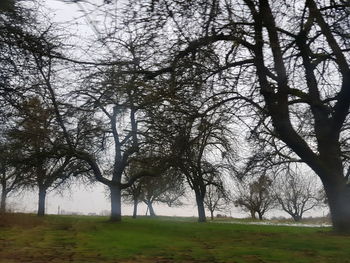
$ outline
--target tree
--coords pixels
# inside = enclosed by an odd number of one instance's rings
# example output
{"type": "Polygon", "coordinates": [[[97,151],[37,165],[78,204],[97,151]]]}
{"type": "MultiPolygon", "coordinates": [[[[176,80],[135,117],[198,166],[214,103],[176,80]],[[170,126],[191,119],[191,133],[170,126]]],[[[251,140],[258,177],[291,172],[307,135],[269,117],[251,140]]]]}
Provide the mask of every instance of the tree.
{"type": "Polygon", "coordinates": [[[12,1],[6,1],[2,7],[13,4],[13,8],[9,10],[0,10],[1,14],[0,21],[0,65],[1,69],[0,74],[0,112],[2,141],[3,151],[1,155],[1,184],[3,189],[2,194],[2,206],[5,210],[5,203],[6,195],[17,188],[24,183],[24,178],[21,166],[18,162],[22,145],[15,142],[8,133],[13,131],[15,123],[18,123],[18,116],[27,96],[31,98],[35,94],[40,93],[39,89],[38,76],[35,70],[35,60],[31,53],[40,53],[45,41],[43,32],[40,32],[40,26],[33,26],[38,22],[35,18],[36,14],[30,7],[18,4],[14,5],[12,1]]]}
{"type": "Polygon", "coordinates": [[[22,185],[23,178],[22,174],[18,171],[18,167],[15,166],[17,165],[13,162],[14,158],[15,160],[14,155],[18,154],[18,150],[11,148],[10,142],[5,139],[7,138],[1,138],[6,141],[0,142],[0,180],[1,190],[0,213],[6,213],[6,202],[7,198],[10,193],[19,189],[22,185]]]}
{"type": "Polygon", "coordinates": [[[178,206],[182,204],[182,203],[179,199],[185,195],[185,188],[183,183],[184,181],[183,175],[174,169],[170,169],[165,173],[158,177],[145,177],[141,179],[141,194],[140,198],[147,206],[151,216],[156,216],[153,207],[153,203],[166,203],[169,207],[174,206],[178,206]]]}
{"type": "Polygon", "coordinates": [[[11,146],[17,148],[19,154],[14,160],[22,165],[20,165],[17,172],[23,173],[24,178],[22,182],[23,186],[28,187],[37,187],[39,192],[38,195],[38,216],[43,216],[45,213],[45,201],[47,192],[60,186],[68,180],[72,175],[76,175],[88,171],[78,160],[71,157],[62,155],[60,148],[62,144],[63,138],[58,129],[57,124],[55,127],[55,116],[51,108],[46,107],[38,97],[33,97],[26,100],[21,106],[16,124],[9,132],[9,136],[13,142],[11,146]]]}
{"type": "Polygon", "coordinates": [[[250,213],[252,219],[256,219],[256,212],[258,215],[259,220],[262,220],[265,213],[271,209],[275,207],[275,199],[272,190],[272,180],[264,175],[259,177],[259,179],[249,183],[242,181],[237,185],[237,191],[235,195],[234,200],[235,205],[241,207],[246,210],[250,213]]]}
{"type": "Polygon", "coordinates": [[[140,204],[141,188],[142,186],[139,179],[138,181],[134,182],[131,186],[127,188],[122,192],[122,196],[126,202],[134,204],[133,205],[133,213],[132,218],[137,218],[138,206],[139,202],[140,204]]]}
{"type": "MultiPolygon", "coordinates": [[[[328,198],[334,229],[340,232],[350,232],[350,191],[347,180],[347,157],[344,157],[347,134],[346,130],[350,103],[349,97],[350,73],[348,60],[349,52],[349,36],[342,32],[349,32],[349,6],[347,1],[322,1],[307,0],[290,3],[261,0],[213,1],[209,0],[202,3],[189,2],[159,3],[153,1],[142,6],[154,17],[146,21],[152,29],[152,21],[158,21],[158,31],[168,26],[173,21],[178,34],[172,39],[178,52],[172,50],[164,61],[172,61],[160,69],[155,67],[148,76],[155,77],[166,72],[174,74],[183,59],[209,47],[215,50],[217,55],[222,58],[223,63],[212,66],[210,73],[229,80],[242,100],[251,101],[261,112],[265,119],[264,124],[273,131],[274,137],[288,147],[320,177],[328,198]],[[232,80],[236,77],[236,86],[232,80]]],[[[173,74],[173,78],[179,77],[173,74]]]]}
{"type": "MultiPolygon", "coordinates": [[[[98,156],[83,149],[79,150],[74,150],[72,154],[85,161],[91,166],[94,172],[96,180],[106,185],[110,189],[111,195],[111,221],[121,221],[121,198],[122,190],[130,186],[142,174],[151,175],[149,167],[132,177],[129,182],[123,183],[123,175],[132,157],[136,155],[139,150],[140,130],[139,132],[137,116],[138,108],[135,95],[137,88],[133,79],[123,81],[123,76],[118,76],[118,72],[113,70],[103,72],[103,78],[101,83],[94,83],[90,78],[88,82],[91,86],[86,89],[79,90],[78,93],[85,97],[85,104],[80,107],[83,110],[91,111],[92,108],[95,116],[99,115],[104,117],[106,122],[100,122],[100,127],[103,132],[101,135],[102,145],[106,146],[105,152],[100,152],[98,156]],[[111,154],[106,148],[111,145],[111,150],[114,156],[113,160],[111,160],[112,165],[108,167],[109,163],[98,162],[96,157],[105,158],[111,154]],[[107,170],[102,166],[106,164],[107,170]]],[[[97,75],[93,74],[96,80],[97,75]]]]}
{"type": "Polygon", "coordinates": [[[207,186],[220,184],[221,178],[221,174],[226,168],[224,164],[225,158],[230,156],[232,152],[231,144],[228,140],[230,133],[226,133],[227,129],[220,124],[224,116],[217,117],[215,112],[210,116],[204,116],[196,113],[201,116],[199,119],[194,118],[189,112],[190,118],[184,122],[183,126],[177,127],[180,129],[177,137],[174,142],[176,148],[180,148],[178,159],[175,165],[184,175],[188,184],[195,194],[196,201],[198,212],[198,222],[205,222],[206,220],[204,201],[206,196],[207,186]],[[221,162],[215,163],[215,154],[221,154],[221,162]]]}
{"type": "MultiPolygon", "coordinates": [[[[338,231],[350,232],[349,221],[350,217],[349,200],[350,195],[344,175],[339,139],[342,128],[347,116],[350,102],[347,98],[350,72],[348,64],[340,43],[335,38],[336,33],[332,28],[332,22],[329,15],[336,10],[330,4],[330,11],[322,12],[314,1],[305,1],[299,32],[293,32],[291,37],[295,42],[295,48],[299,50],[300,59],[302,63],[306,82],[307,92],[299,90],[299,94],[295,94],[288,77],[287,66],[282,54],[283,50],[278,34],[279,30],[275,23],[269,3],[262,1],[258,7],[260,14],[256,12],[256,8],[251,6],[255,26],[256,57],[264,51],[262,45],[257,44],[258,39],[262,39],[262,23],[264,23],[268,31],[268,37],[272,50],[277,80],[277,92],[271,90],[267,75],[264,61],[257,59],[256,66],[262,93],[264,97],[268,111],[279,137],[303,159],[320,177],[323,182],[329,201],[334,226],[338,231]],[[314,119],[313,129],[317,140],[317,154],[295,129],[292,124],[289,115],[291,111],[288,101],[293,95],[307,104],[314,119]],[[334,105],[327,103],[327,99],[321,97],[320,90],[324,82],[317,80],[319,66],[328,62],[331,55],[335,57],[334,63],[338,68],[341,89],[337,93],[334,105]],[[316,40],[325,37],[325,44],[329,46],[330,52],[320,54],[323,58],[319,61],[315,58],[319,53],[310,44],[315,40],[309,41],[317,34],[316,40]],[[315,30],[310,27],[315,26],[315,30]]],[[[329,70],[334,70],[330,65],[323,74],[329,74],[329,70]]]]}
{"type": "Polygon", "coordinates": [[[321,193],[322,193],[320,189],[318,189],[317,184],[315,178],[305,176],[301,177],[301,175],[296,172],[289,169],[285,175],[279,179],[276,185],[276,190],[275,197],[282,209],[286,212],[297,222],[301,220],[304,213],[314,208],[319,206],[324,205],[324,199],[321,193]]]}
{"type": "Polygon", "coordinates": [[[223,185],[213,185],[213,184],[208,186],[206,190],[206,194],[204,199],[204,203],[206,207],[210,212],[211,220],[215,219],[214,218],[214,211],[223,211],[227,208],[229,200],[229,197],[227,192],[223,187],[223,185]]]}
{"type": "MultiPolygon", "coordinates": [[[[141,201],[142,189],[143,185],[142,183],[143,181],[141,177],[141,179],[137,180],[130,186],[126,188],[122,191],[122,196],[126,202],[134,204],[133,205],[133,214],[132,218],[136,219],[137,217],[138,205],[141,201]]],[[[125,176],[125,180],[128,181],[139,172],[139,168],[138,167],[135,163],[131,163],[124,171],[125,176]]]]}
{"type": "MultiPolygon", "coordinates": [[[[194,141],[194,143],[188,147],[186,149],[179,164],[180,168],[182,172],[186,177],[186,179],[191,189],[194,191],[195,195],[198,212],[198,222],[205,222],[206,220],[204,201],[205,199],[207,187],[215,181],[217,176],[218,176],[218,172],[212,164],[209,161],[205,160],[204,149],[209,145],[207,142],[208,137],[204,136],[204,138],[198,137],[198,141],[194,141]]],[[[185,138],[188,140],[189,138],[185,138]]]]}
{"type": "Polygon", "coordinates": [[[211,87],[207,87],[201,79],[203,74],[194,67],[189,67],[184,70],[181,79],[169,83],[165,81],[159,82],[162,86],[162,90],[154,92],[153,97],[157,98],[153,104],[147,108],[149,133],[147,137],[152,143],[157,145],[161,155],[166,156],[172,156],[171,161],[172,166],[180,171],[185,177],[188,184],[193,191],[195,195],[198,213],[198,222],[205,222],[206,220],[204,201],[207,187],[212,184],[218,184],[223,173],[229,169],[235,152],[233,148],[233,133],[226,127],[232,124],[232,117],[229,113],[226,105],[222,107],[210,107],[217,102],[212,98],[212,92],[211,87]]]}
{"type": "MultiPolygon", "coordinates": [[[[182,205],[182,202],[179,200],[185,195],[185,191],[184,180],[183,175],[174,169],[170,169],[160,175],[155,177],[143,177],[136,181],[132,186],[127,188],[123,191],[123,195],[128,202],[133,202],[134,207],[133,218],[136,218],[137,214],[137,206],[139,202],[143,202],[147,205],[147,209],[151,216],[156,216],[153,206],[154,203],[166,203],[169,207],[182,205]]],[[[126,179],[131,178],[130,174],[126,179]]]]}

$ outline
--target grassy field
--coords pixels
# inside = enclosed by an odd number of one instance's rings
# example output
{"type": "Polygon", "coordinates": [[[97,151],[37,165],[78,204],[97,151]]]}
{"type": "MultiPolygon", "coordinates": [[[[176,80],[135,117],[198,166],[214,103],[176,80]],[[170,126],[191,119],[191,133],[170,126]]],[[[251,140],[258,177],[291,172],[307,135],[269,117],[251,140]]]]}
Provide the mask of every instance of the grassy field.
{"type": "Polygon", "coordinates": [[[350,237],[333,235],[329,228],[312,228],[277,226],[266,226],[235,224],[212,223],[200,224],[189,219],[173,218],[158,218],[154,219],[144,218],[133,219],[125,217],[123,222],[118,224],[107,222],[107,218],[99,217],[48,216],[40,219],[30,215],[9,215],[0,217],[0,263],[24,263],[31,262],[35,263],[60,262],[89,263],[102,262],[107,263],[118,262],[125,263],[138,262],[142,263],[199,262],[286,262],[301,263],[312,262],[319,263],[324,262],[341,263],[350,262],[350,237]]]}

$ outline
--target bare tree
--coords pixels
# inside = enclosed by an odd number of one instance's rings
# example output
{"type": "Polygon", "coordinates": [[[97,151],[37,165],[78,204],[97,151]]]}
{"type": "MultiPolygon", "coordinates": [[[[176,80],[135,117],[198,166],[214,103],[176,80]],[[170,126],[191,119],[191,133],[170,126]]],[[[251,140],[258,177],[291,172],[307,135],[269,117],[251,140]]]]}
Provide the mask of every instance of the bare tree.
{"type": "MultiPolygon", "coordinates": [[[[147,205],[147,209],[151,216],[156,216],[153,206],[154,203],[163,203],[168,205],[169,207],[182,205],[182,202],[179,200],[185,195],[185,191],[184,180],[183,175],[174,169],[168,169],[167,171],[155,177],[143,177],[138,180],[131,186],[123,190],[123,195],[126,200],[133,203],[134,207],[133,218],[136,218],[137,206],[139,202],[143,202],[147,205]]],[[[135,175],[131,175],[127,176],[126,180],[135,175]]]]}
{"type": "Polygon", "coordinates": [[[183,141],[181,142],[185,147],[179,161],[178,166],[183,174],[184,174],[189,185],[195,194],[198,211],[198,218],[199,222],[205,222],[206,220],[204,203],[207,189],[210,185],[216,185],[220,187],[221,173],[224,169],[224,158],[220,160],[223,163],[214,163],[214,159],[211,160],[208,158],[213,157],[209,153],[213,154],[217,150],[218,154],[225,153],[232,151],[230,144],[225,136],[225,128],[220,125],[220,118],[212,122],[208,121],[204,118],[197,123],[192,122],[190,127],[187,128],[187,133],[183,134],[181,138],[183,141]],[[198,127],[199,133],[192,133],[194,127],[198,127]]]}
{"type": "Polygon", "coordinates": [[[154,108],[146,109],[149,114],[151,123],[148,124],[153,134],[149,135],[152,141],[156,141],[160,144],[159,148],[168,155],[173,156],[172,165],[183,173],[189,186],[193,191],[195,195],[198,213],[198,222],[206,222],[204,200],[206,193],[206,189],[209,185],[218,183],[223,173],[229,168],[235,152],[233,147],[235,140],[232,132],[225,126],[233,123],[227,107],[209,107],[213,102],[211,97],[212,93],[210,87],[206,87],[201,79],[201,73],[197,72],[195,68],[188,68],[186,73],[175,83],[170,83],[164,82],[164,90],[160,91],[157,103],[154,108]],[[197,97],[201,92],[205,93],[205,88],[208,88],[207,94],[197,97]]]}
{"type": "Polygon", "coordinates": [[[249,182],[240,181],[237,186],[237,190],[234,197],[234,204],[242,208],[250,213],[252,219],[256,219],[256,212],[258,215],[259,220],[262,220],[265,213],[275,207],[275,198],[273,194],[272,185],[272,180],[267,177],[268,176],[262,175],[256,181],[249,182]]]}
{"type": "Polygon", "coordinates": [[[185,193],[184,179],[182,174],[172,168],[165,173],[158,177],[145,177],[141,179],[141,194],[140,198],[147,206],[151,216],[155,216],[153,205],[155,203],[166,203],[169,207],[182,205],[180,198],[184,197],[185,193]]]}
{"type": "Polygon", "coordinates": [[[217,211],[225,211],[227,208],[230,201],[229,195],[226,189],[225,190],[223,184],[212,184],[208,186],[206,190],[206,194],[204,199],[204,203],[206,207],[210,212],[211,220],[215,219],[214,218],[214,212],[217,211]]]}
{"type": "Polygon", "coordinates": [[[143,176],[156,176],[159,174],[153,171],[154,163],[150,165],[149,160],[145,166],[130,178],[128,182],[124,182],[123,174],[132,159],[136,157],[140,147],[140,141],[142,134],[140,131],[139,121],[143,118],[143,114],[140,109],[137,99],[139,86],[136,83],[136,79],[132,77],[130,78],[118,75],[118,72],[113,69],[101,72],[101,79],[98,78],[98,74],[93,74],[94,80],[89,78],[85,81],[89,85],[85,88],[80,88],[76,93],[85,100],[84,104],[80,106],[80,110],[85,111],[92,111],[92,117],[102,116],[101,120],[99,124],[102,132],[100,136],[103,149],[97,154],[89,152],[84,149],[72,151],[72,154],[86,161],[92,168],[94,172],[96,180],[104,184],[110,189],[111,195],[111,221],[121,221],[121,198],[122,190],[130,186],[139,178],[143,176]],[[112,153],[113,159],[108,161],[108,158],[112,153]]]}
{"type": "Polygon", "coordinates": [[[298,171],[298,173],[290,169],[289,168],[284,176],[280,175],[280,178],[276,179],[275,186],[275,196],[281,208],[287,213],[296,221],[300,221],[304,213],[314,208],[324,205],[324,199],[321,194],[321,190],[317,185],[317,181],[312,177],[305,175],[301,176],[301,170],[298,171]]]}
{"type": "Polygon", "coordinates": [[[60,149],[63,139],[62,135],[54,124],[55,116],[51,108],[45,107],[38,97],[33,97],[26,100],[20,107],[19,115],[15,125],[8,133],[12,143],[12,147],[18,150],[18,156],[13,157],[13,161],[19,162],[17,173],[23,173],[22,185],[25,187],[37,187],[39,191],[38,212],[39,217],[45,215],[45,200],[48,189],[55,189],[65,183],[71,176],[81,174],[88,171],[76,158],[62,155],[60,149]]]}

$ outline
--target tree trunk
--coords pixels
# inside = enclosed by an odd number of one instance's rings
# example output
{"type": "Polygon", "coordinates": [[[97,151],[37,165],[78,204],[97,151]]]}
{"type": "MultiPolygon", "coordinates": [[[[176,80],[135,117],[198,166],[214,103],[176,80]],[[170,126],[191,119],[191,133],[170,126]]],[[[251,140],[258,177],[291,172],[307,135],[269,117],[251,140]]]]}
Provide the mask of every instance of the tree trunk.
{"type": "Polygon", "coordinates": [[[7,194],[6,189],[3,188],[1,194],[1,200],[0,209],[0,213],[5,213],[6,211],[6,200],[7,194]]]}
{"type": "Polygon", "coordinates": [[[292,215],[294,221],[296,222],[300,222],[302,218],[302,216],[298,215],[292,215]]]}
{"type": "Polygon", "coordinates": [[[210,210],[211,218],[211,220],[214,220],[214,211],[212,210],[210,210]]]}
{"type": "Polygon", "coordinates": [[[45,207],[46,193],[47,189],[45,187],[41,186],[39,186],[39,193],[38,208],[37,215],[40,216],[44,216],[45,214],[45,207]]]}
{"type": "Polygon", "coordinates": [[[198,212],[198,222],[206,222],[206,217],[204,203],[204,198],[200,193],[196,192],[195,193],[196,197],[196,201],[198,212]]]}
{"type": "Polygon", "coordinates": [[[155,217],[156,215],[154,211],[153,206],[151,201],[147,201],[147,204],[149,211],[151,217],[155,217]]]}
{"type": "Polygon", "coordinates": [[[255,211],[254,210],[250,210],[251,217],[252,219],[256,219],[255,211]]]}
{"type": "Polygon", "coordinates": [[[137,216],[138,201],[137,199],[134,199],[133,215],[133,216],[131,217],[135,219],[137,216]]]}
{"type": "Polygon", "coordinates": [[[121,222],[121,188],[117,185],[112,185],[110,186],[111,202],[111,212],[110,221],[115,222],[121,222]]]}
{"type": "Polygon", "coordinates": [[[331,214],[333,227],[335,231],[339,233],[350,234],[350,187],[344,183],[342,184],[336,185],[328,183],[324,185],[328,200],[330,210],[331,214]]]}
{"type": "Polygon", "coordinates": [[[343,173],[343,166],[342,161],[339,157],[339,147],[337,147],[337,142],[331,141],[327,146],[327,143],[323,143],[322,152],[320,149],[320,153],[322,153],[322,163],[328,165],[320,168],[317,172],[318,176],[321,178],[328,201],[332,221],[333,229],[337,232],[343,234],[350,234],[350,185],[348,185],[343,173]]]}
{"type": "Polygon", "coordinates": [[[259,220],[263,220],[263,213],[259,212],[258,213],[259,220]]]}

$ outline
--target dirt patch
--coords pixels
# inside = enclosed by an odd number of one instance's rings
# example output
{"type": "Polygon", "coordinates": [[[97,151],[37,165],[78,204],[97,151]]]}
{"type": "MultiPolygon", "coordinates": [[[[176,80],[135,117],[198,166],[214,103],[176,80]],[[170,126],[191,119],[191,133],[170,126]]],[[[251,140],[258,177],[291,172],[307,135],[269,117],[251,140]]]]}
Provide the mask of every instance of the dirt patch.
{"type": "Polygon", "coordinates": [[[44,218],[40,218],[36,216],[31,214],[11,213],[6,213],[4,214],[0,214],[0,227],[10,227],[19,226],[25,228],[30,228],[45,224],[44,218]]]}
{"type": "Polygon", "coordinates": [[[25,253],[0,253],[0,263],[70,263],[68,262],[77,263],[111,263],[113,262],[98,257],[94,258],[95,257],[89,257],[87,258],[81,255],[73,253],[68,253],[63,255],[59,251],[55,254],[51,251],[47,253],[41,253],[33,254],[29,255],[25,253]]]}

